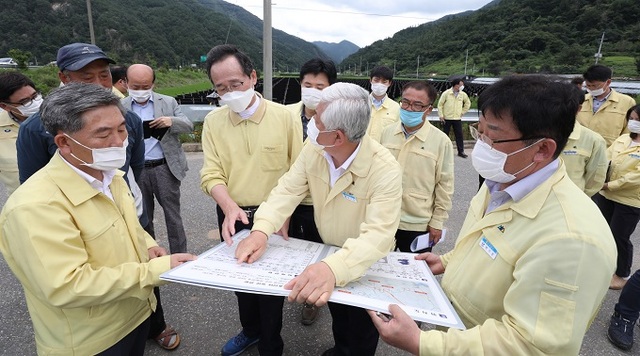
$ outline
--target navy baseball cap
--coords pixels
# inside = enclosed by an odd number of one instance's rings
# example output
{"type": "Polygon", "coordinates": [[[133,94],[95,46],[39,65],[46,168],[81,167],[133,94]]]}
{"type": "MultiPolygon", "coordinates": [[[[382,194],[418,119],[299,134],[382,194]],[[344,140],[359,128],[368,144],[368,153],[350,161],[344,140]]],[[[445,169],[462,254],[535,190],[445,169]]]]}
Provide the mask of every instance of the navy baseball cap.
{"type": "Polygon", "coordinates": [[[108,57],[106,55],[100,48],[94,45],[85,43],[73,43],[62,47],[58,50],[57,57],[57,65],[60,71],[66,70],[75,71],[79,70],[91,62],[102,59],[114,65],[116,62],[108,57]]]}

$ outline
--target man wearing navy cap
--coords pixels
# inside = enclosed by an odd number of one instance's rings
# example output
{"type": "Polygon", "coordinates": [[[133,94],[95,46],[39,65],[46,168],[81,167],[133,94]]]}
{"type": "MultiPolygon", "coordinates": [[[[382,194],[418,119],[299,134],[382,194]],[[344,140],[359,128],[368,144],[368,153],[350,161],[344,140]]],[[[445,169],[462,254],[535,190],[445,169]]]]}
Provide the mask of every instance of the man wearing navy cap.
{"type": "MultiPolygon", "coordinates": [[[[111,91],[112,81],[109,65],[116,62],[110,58],[97,46],[84,43],[73,43],[59,48],[57,56],[57,64],[59,68],[58,76],[63,85],[72,82],[81,82],[99,85],[111,91]]],[[[39,112],[32,115],[21,125],[16,144],[20,182],[23,183],[38,170],[45,166],[54,155],[57,149],[53,136],[44,129],[39,112]]],[[[131,169],[136,180],[138,180],[144,166],[144,147],[142,121],[133,111],[127,111],[125,115],[126,126],[128,133],[128,141],[126,161],[121,170],[127,172],[131,169]]],[[[160,302],[159,289],[154,287],[154,292],[158,301],[157,310],[151,315],[151,325],[149,337],[155,339],[162,348],[169,349],[174,349],[180,344],[180,337],[174,329],[165,323],[163,310],[160,302]]],[[[142,227],[148,225],[148,219],[144,211],[139,217],[142,227]]],[[[127,182],[131,184],[136,182],[127,182]]]]}

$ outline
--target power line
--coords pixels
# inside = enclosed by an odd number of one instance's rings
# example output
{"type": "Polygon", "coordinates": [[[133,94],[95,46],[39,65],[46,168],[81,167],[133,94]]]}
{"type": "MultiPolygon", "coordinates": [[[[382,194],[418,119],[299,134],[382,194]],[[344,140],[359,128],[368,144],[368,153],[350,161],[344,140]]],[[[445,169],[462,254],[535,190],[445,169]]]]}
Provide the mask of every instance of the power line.
{"type": "MultiPolygon", "coordinates": [[[[356,15],[374,16],[381,17],[402,18],[407,19],[416,19],[421,20],[432,21],[433,19],[431,18],[412,16],[392,15],[388,14],[380,14],[351,11],[327,10],[300,8],[285,7],[279,6],[274,6],[273,9],[278,10],[280,9],[285,10],[300,11],[307,12],[311,12],[318,13],[316,12],[334,13],[356,15]]],[[[251,8],[249,7],[258,8],[262,8],[261,6],[257,6],[243,5],[245,6],[235,5],[245,8],[251,8]]],[[[277,5],[276,3],[272,5],[277,5]]]]}

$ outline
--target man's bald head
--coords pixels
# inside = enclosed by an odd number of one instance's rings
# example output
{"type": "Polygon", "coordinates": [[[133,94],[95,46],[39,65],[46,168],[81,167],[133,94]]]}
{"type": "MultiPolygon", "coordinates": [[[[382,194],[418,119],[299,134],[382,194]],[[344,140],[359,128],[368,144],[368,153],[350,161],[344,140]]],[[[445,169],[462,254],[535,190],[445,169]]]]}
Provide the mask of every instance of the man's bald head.
{"type": "MultiPolygon", "coordinates": [[[[129,66],[127,70],[127,78],[129,82],[130,89],[132,81],[137,82],[143,81],[146,82],[150,82],[152,85],[155,81],[155,73],[153,69],[149,66],[144,64],[134,64],[129,66]]],[[[141,90],[137,89],[133,88],[135,90],[141,90]]],[[[148,89],[147,87],[143,89],[148,89]]]]}
{"type": "Polygon", "coordinates": [[[152,91],[154,87],[155,78],[155,74],[153,70],[150,66],[143,64],[134,64],[129,66],[127,71],[128,89],[129,96],[136,102],[140,104],[146,104],[148,100],[152,97],[152,91]]]}

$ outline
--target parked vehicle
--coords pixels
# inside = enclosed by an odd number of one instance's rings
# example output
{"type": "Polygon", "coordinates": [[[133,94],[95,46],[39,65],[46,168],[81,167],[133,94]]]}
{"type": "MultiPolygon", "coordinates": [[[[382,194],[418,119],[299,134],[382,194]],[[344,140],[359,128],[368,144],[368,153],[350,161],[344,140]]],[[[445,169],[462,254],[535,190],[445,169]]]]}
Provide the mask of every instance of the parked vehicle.
{"type": "Polygon", "coordinates": [[[0,67],[5,68],[13,68],[17,67],[18,63],[12,58],[9,57],[5,58],[0,58],[0,67]]]}

